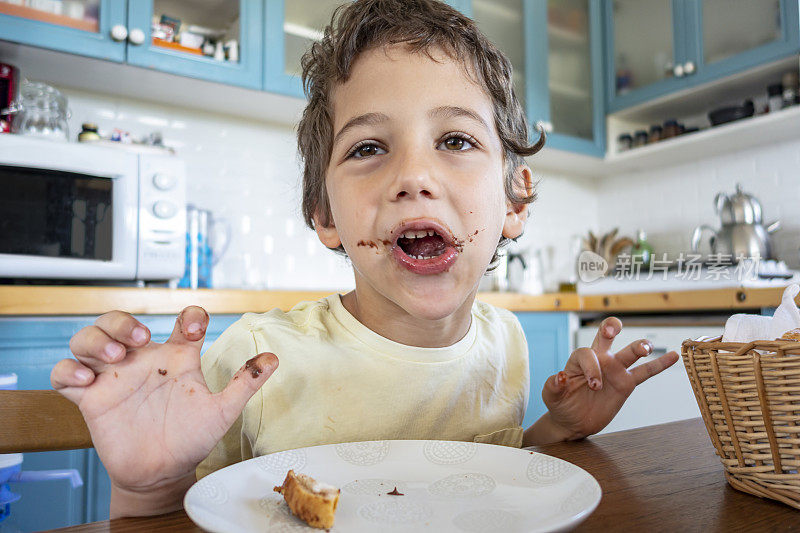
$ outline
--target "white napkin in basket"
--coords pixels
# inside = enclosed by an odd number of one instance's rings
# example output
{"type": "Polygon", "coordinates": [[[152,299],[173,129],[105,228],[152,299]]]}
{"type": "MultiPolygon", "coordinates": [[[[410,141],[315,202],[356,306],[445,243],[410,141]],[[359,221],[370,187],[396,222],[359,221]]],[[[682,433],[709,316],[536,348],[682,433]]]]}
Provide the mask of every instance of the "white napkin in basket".
{"type": "Polygon", "coordinates": [[[726,322],[722,342],[748,342],[760,340],[774,340],[781,337],[785,332],[800,327],[800,311],[794,301],[795,297],[800,293],[800,287],[797,283],[787,286],[783,294],[781,303],[772,317],[746,314],[734,314],[726,322]]]}

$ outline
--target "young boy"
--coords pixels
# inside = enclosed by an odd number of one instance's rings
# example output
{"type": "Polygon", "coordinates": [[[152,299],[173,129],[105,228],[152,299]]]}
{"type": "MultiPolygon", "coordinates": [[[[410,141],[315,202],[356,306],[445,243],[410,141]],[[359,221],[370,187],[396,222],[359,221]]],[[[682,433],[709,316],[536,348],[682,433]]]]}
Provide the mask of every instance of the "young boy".
{"type": "Polygon", "coordinates": [[[198,476],[257,455],[318,444],[381,439],[433,439],[466,440],[518,446],[577,439],[599,431],[611,420],[635,386],[678,360],[673,352],[629,371],[631,364],[653,348],[643,339],[612,355],[609,348],[622,323],[613,317],[603,323],[592,346],[573,351],[564,370],[549,379],[541,394],[550,411],[524,432],[520,426],[528,396],[528,350],[521,327],[512,313],[475,301],[478,284],[501,243],[521,235],[534,194],[531,172],[522,157],[536,152],[543,142],[529,147],[524,113],[512,92],[510,63],[463,15],[436,0],[358,0],[341,9],[333,24],[302,61],[309,102],[299,126],[298,141],[305,162],[303,205],[306,220],[327,247],[347,253],[354,269],[355,291],[299,304],[288,313],[246,314],[225,332],[200,360],[199,352],[209,317],[201,308],[189,307],[179,315],[171,338],[163,345],[149,342],[149,332],[130,315],[118,311],[105,314],[70,340],[76,360],[62,360],[51,373],[53,386],[79,405],[112,482],[112,516],[156,514],[180,508],[183,495],[198,476]]]}

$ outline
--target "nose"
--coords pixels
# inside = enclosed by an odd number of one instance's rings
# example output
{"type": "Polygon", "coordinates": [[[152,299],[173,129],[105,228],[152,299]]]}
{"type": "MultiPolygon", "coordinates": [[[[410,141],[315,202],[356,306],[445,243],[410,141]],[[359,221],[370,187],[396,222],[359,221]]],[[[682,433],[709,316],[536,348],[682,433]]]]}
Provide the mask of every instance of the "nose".
{"type": "Polygon", "coordinates": [[[393,181],[389,193],[392,200],[408,199],[408,200],[421,198],[434,199],[440,195],[439,183],[435,176],[436,172],[435,162],[422,150],[413,150],[405,153],[395,159],[396,164],[392,171],[393,181]]]}

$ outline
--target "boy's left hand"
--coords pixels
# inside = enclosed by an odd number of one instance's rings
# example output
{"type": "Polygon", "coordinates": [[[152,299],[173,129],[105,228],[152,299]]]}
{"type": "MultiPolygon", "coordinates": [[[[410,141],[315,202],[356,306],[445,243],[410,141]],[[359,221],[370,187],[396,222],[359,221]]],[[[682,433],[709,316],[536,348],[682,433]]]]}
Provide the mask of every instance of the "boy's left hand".
{"type": "Polygon", "coordinates": [[[599,432],[612,420],[636,386],[674,364],[680,356],[673,351],[633,368],[628,368],[641,357],[649,355],[652,351],[652,344],[645,339],[637,340],[616,353],[610,353],[613,340],[623,327],[621,321],[613,316],[603,321],[590,348],[582,347],[573,352],[567,362],[564,370],[548,378],[543,388],[542,397],[549,410],[551,421],[562,429],[569,440],[578,439],[599,432]]]}

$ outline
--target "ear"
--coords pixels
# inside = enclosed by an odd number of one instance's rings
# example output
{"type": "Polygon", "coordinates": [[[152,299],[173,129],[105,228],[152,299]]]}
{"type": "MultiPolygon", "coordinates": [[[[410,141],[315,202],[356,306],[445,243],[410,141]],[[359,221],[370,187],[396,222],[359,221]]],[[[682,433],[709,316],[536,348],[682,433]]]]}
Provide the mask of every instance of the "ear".
{"type": "MultiPolygon", "coordinates": [[[[507,199],[506,204],[507,211],[502,231],[503,237],[511,239],[518,237],[522,234],[527,219],[528,209],[528,204],[522,203],[514,203],[507,199]]],[[[527,196],[533,193],[533,186],[532,173],[529,167],[525,164],[518,166],[515,170],[515,176],[513,182],[513,188],[518,196],[527,196]]]]}
{"type": "Polygon", "coordinates": [[[341,244],[341,240],[339,237],[338,232],[332,220],[330,222],[328,226],[324,226],[321,222],[321,218],[318,209],[314,215],[314,227],[320,241],[327,247],[333,249],[338,248],[341,244]]]}

